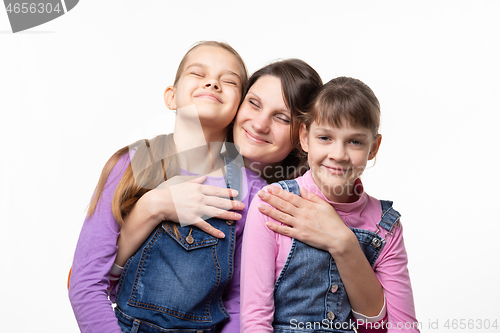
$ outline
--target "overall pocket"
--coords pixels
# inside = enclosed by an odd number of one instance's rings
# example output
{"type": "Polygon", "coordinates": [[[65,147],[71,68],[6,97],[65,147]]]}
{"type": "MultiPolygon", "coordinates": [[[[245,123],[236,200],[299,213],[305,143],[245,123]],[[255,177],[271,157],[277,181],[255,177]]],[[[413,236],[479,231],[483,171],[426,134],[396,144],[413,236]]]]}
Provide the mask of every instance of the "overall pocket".
{"type": "Polygon", "coordinates": [[[211,301],[221,283],[221,268],[216,256],[216,246],[220,240],[194,227],[178,227],[179,237],[175,234],[173,229],[164,222],[132,260],[130,274],[134,274],[133,269],[137,267],[133,283],[128,305],[143,308],[167,314],[178,318],[195,321],[211,321],[210,306],[211,301]]]}

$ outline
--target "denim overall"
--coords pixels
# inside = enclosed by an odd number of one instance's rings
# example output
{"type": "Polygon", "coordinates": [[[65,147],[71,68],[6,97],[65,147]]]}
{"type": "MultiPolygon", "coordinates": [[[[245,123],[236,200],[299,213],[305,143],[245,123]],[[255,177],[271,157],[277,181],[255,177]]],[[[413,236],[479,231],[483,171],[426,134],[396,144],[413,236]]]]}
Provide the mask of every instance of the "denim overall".
{"type": "MultiPolygon", "coordinates": [[[[226,235],[224,239],[218,239],[192,226],[178,227],[181,237],[177,238],[171,227],[164,223],[159,224],[139,250],[127,262],[121,276],[117,292],[115,313],[119,324],[123,332],[216,332],[217,326],[228,319],[229,315],[224,306],[222,296],[233,275],[236,223],[215,218],[211,218],[206,221],[226,235]]],[[[240,166],[228,157],[224,157],[226,168],[225,177],[227,187],[238,190],[239,194],[235,200],[240,200],[242,174],[240,166]]]]}
{"type": "MultiPolygon", "coordinates": [[[[275,333],[308,332],[354,332],[356,326],[355,321],[352,317],[350,303],[335,262],[329,253],[309,246],[293,238],[291,249],[285,264],[275,284],[274,293],[275,310],[273,326],[275,333]]],[[[378,233],[381,227],[391,233],[392,228],[399,223],[400,214],[392,208],[392,201],[381,201],[382,209],[382,217],[377,226],[377,233],[362,229],[350,228],[356,236],[365,255],[372,268],[386,241],[378,233]]],[[[278,182],[282,188],[292,193],[300,195],[300,189],[298,183],[294,180],[278,182]]]]}

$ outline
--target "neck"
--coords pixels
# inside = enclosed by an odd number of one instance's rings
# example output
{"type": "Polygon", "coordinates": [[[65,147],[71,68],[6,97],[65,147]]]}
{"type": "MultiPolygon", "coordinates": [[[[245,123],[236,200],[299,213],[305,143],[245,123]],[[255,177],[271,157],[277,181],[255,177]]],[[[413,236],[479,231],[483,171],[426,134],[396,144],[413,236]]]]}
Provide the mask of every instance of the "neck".
{"type": "Polygon", "coordinates": [[[177,113],[173,136],[179,157],[180,167],[191,172],[199,174],[208,174],[223,167],[223,162],[219,155],[226,135],[227,129],[217,129],[203,128],[194,107],[185,107],[177,113]]]}
{"type": "Polygon", "coordinates": [[[329,201],[339,203],[351,203],[357,201],[359,198],[359,194],[356,190],[356,181],[353,183],[348,183],[344,186],[340,185],[331,186],[323,183],[315,178],[314,174],[312,174],[313,181],[316,185],[329,201]]]}
{"type": "Polygon", "coordinates": [[[269,164],[245,159],[245,167],[251,170],[262,178],[268,183],[272,183],[282,179],[286,176],[286,167],[284,167],[279,163],[269,164]]]}

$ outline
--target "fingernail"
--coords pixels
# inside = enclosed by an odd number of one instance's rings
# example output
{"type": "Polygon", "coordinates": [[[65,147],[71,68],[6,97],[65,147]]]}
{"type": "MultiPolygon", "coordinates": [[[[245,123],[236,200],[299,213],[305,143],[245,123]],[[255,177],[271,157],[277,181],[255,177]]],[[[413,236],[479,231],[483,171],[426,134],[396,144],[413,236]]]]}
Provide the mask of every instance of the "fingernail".
{"type": "Polygon", "coordinates": [[[235,214],[235,218],[237,219],[241,219],[242,216],[240,214],[236,213],[235,214]]]}
{"type": "Polygon", "coordinates": [[[261,204],[260,206],[259,204],[259,209],[264,212],[268,209],[267,208],[265,205],[261,204]]]}
{"type": "Polygon", "coordinates": [[[264,198],[266,196],[266,192],[262,190],[259,190],[258,195],[260,198],[264,198]]]}
{"type": "Polygon", "coordinates": [[[219,238],[225,238],[225,234],[221,232],[219,232],[218,237],[219,238]]]}
{"type": "Polygon", "coordinates": [[[269,186],[269,187],[268,189],[270,193],[275,194],[277,193],[277,188],[273,186],[269,186]]]}
{"type": "Polygon", "coordinates": [[[234,190],[232,190],[232,194],[235,198],[238,194],[238,191],[234,190]]]}

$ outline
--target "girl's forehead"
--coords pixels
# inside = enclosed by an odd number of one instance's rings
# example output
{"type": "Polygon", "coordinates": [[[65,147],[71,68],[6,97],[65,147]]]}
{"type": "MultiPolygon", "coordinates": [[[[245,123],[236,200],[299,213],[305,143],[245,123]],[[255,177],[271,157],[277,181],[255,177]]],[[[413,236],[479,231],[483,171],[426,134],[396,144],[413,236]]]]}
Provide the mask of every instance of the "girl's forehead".
{"type": "Polygon", "coordinates": [[[194,65],[196,66],[210,68],[226,68],[230,71],[234,72],[239,76],[241,76],[243,70],[236,55],[221,47],[209,45],[203,45],[193,49],[188,55],[183,70],[185,70],[189,67],[194,65]]]}
{"type": "Polygon", "coordinates": [[[318,130],[325,130],[335,132],[340,132],[338,131],[353,133],[364,134],[371,133],[371,129],[361,126],[351,124],[348,120],[343,119],[340,125],[332,124],[326,121],[316,120],[311,125],[311,129],[318,130]]]}

